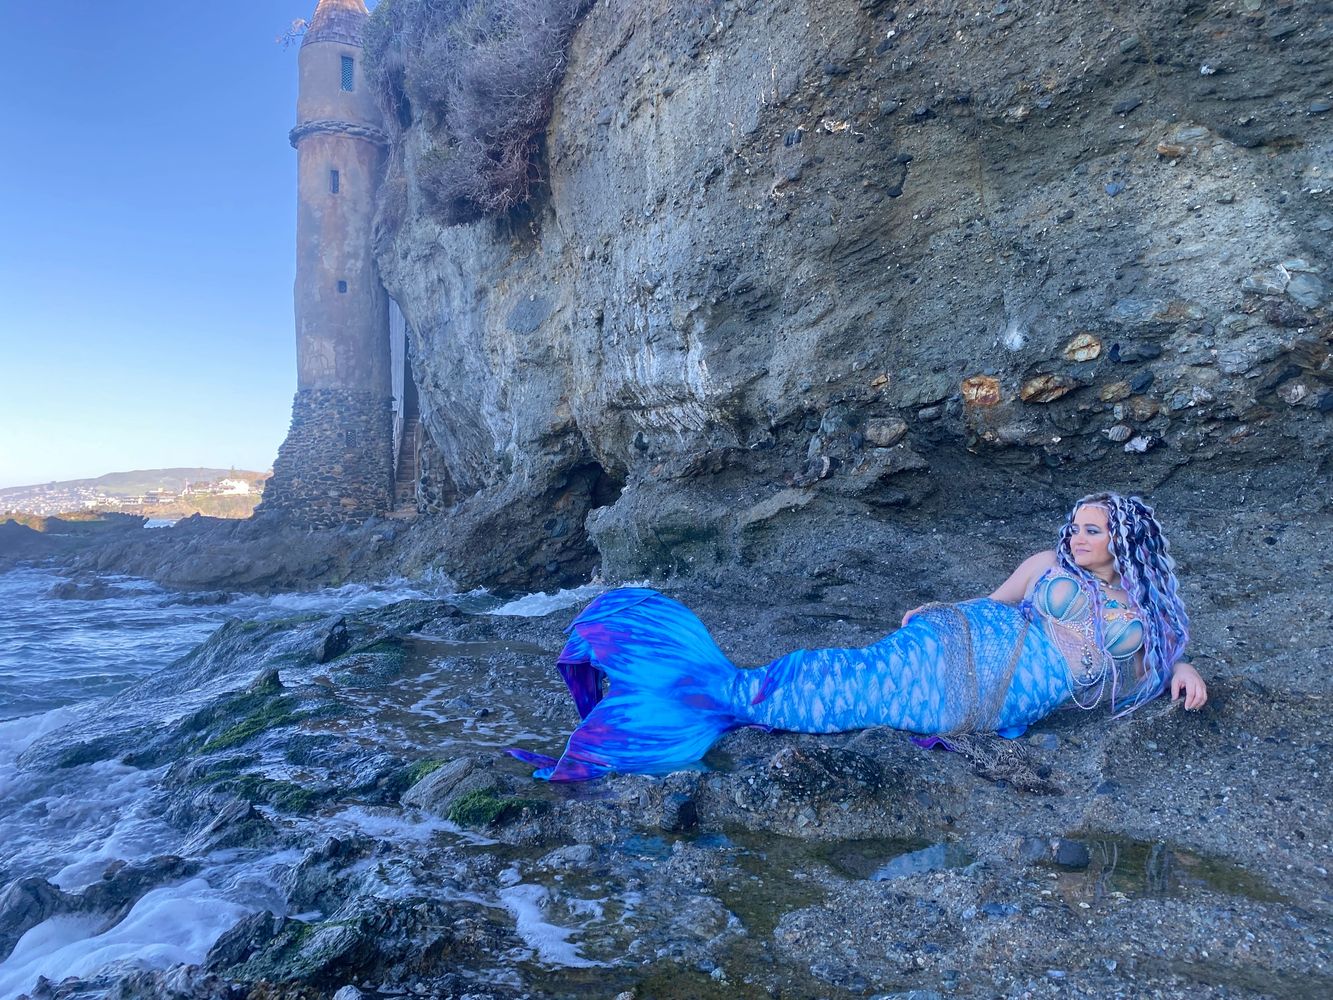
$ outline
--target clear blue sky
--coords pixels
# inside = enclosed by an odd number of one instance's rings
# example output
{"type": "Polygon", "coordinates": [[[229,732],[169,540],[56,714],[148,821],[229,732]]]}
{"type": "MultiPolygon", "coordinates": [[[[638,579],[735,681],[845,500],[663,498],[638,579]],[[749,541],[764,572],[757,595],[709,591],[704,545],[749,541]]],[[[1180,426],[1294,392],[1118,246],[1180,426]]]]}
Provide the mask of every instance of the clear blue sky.
{"type": "Polygon", "coordinates": [[[310,17],[315,0],[243,0],[208,4],[161,0],[0,0],[7,69],[0,109],[6,139],[0,146],[0,487],[155,467],[205,466],[267,469],[287,429],[296,379],[291,289],[294,273],[295,155],[286,138],[295,116],[296,47],[284,49],[274,41],[295,18],[310,17]]]}

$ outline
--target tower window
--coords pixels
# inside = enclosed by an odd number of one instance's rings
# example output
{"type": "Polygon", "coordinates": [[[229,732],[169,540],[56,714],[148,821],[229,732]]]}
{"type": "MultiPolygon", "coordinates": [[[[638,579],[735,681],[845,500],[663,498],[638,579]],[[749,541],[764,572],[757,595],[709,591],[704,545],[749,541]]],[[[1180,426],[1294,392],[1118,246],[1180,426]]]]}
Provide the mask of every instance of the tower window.
{"type": "Polygon", "coordinates": [[[337,283],[337,291],[341,294],[347,293],[348,289],[348,282],[345,280],[339,280],[337,283]]]}
{"type": "Polygon", "coordinates": [[[341,58],[341,90],[349,92],[354,90],[354,58],[350,56],[344,55],[341,58]]]}
{"type": "Polygon", "coordinates": [[[330,193],[337,194],[340,190],[340,178],[339,171],[335,169],[329,171],[329,185],[330,193]]]}

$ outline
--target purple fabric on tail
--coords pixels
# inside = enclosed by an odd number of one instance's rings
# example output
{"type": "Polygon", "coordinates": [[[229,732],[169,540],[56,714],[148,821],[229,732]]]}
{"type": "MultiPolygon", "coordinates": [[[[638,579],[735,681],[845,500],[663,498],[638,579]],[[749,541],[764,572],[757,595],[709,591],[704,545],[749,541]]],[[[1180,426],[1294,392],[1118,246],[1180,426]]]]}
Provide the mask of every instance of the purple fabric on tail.
{"type": "Polygon", "coordinates": [[[602,698],[601,682],[604,673],[592,665],[587,651],[588,643],[577,635],[567,643],[557,663],[557,667],[567,685],[581,719],[585,719],[602,698]]]}
{"type": "Polygon", "coordinates": [[[517,748],[511,748],[507,752],[512,756],[526,763],[537,766],[544,767],[552,767],[557,763],[557,759],[549,756],[517,748]]]}
{"type": "Polygon", "coordinates": [[[930,736],[914,736],[910,737],[911,741],[919,747],[926,750],[937,748],[941,748],[950,752],[956,752],[956,748],[947,738],[936,735],[930,736]]]}

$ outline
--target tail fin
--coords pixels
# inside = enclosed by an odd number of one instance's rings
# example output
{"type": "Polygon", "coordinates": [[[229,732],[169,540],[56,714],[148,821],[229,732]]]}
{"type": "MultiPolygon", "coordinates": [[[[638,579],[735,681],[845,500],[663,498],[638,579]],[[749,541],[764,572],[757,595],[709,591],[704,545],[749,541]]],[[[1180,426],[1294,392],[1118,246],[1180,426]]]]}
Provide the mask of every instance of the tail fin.
{"type": "Polygon", "coordinates": [[[731,712],[730,695],[735,670],[695,615],[679,603],[649,589],[624,588],[599,596],[577,617],[568,630],[570,637],[557,663],[583,721],[570,737],[566,750],[558,761],[525,751],[510,750],[515,757],[542,766],[533,777],[555,781],[586,780],[610,771],[651,772],[698,760],[721,734],[744,723],[731,712]]]}

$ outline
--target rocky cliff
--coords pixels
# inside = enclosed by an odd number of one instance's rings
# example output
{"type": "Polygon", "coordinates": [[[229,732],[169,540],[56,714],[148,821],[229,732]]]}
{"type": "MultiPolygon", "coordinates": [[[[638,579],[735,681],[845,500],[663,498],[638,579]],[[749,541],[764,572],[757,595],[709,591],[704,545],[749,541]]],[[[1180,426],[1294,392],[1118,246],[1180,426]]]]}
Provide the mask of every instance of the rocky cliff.
{"type": "MultiPolygon", "coordinates": [[[[549,185],[525,211],[467,225],[446,225],[429,191],[442,147],[443,112],[415,82],[431,72],[409,37],[398,44],[397,126],[377,236],[383,280],[408,317],[437,480],[452,501],[438,557],[463,582],[534,585],[580,579],[598,562],[609,576],[659,575],[739,563],[779,576],[794,549],[878,551],[920,512],[1054,509],[1086,487],[1176,490],[1303,491],[1326,473],[1333,380],[1327,265],[1333,240],[1333,4],[1242,0],[1104,5],[1090,2],[910,3],[599,0],[575,31],[544,143],[549,185]]],[[[1304,502],[1328,510],[1322,488],[1304,502]]]]}

